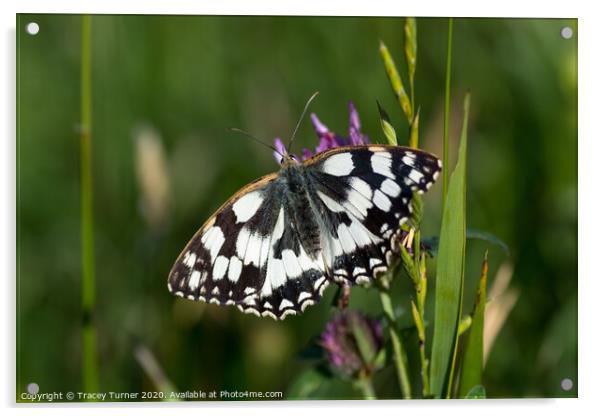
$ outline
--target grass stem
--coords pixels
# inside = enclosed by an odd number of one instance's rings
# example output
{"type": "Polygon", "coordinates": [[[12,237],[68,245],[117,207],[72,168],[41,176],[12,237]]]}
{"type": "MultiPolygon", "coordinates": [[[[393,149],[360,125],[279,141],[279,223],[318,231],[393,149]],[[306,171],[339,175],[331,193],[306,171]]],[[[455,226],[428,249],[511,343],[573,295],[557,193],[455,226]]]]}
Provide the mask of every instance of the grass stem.
{"type": "Polygon", "coordinates": [[[419,320],[421,329],[418,331],[419,339],[419,344],[421,367],[421,374],[423,390],[422,389],[423,399],[430,395],[430,386],[428,372],[429,363],[426,354],[426,334],[424,328],[424,304],[426,296],[427,286],[426,271],[425,254],[420,252],[420,233],[419,229],[416,233],[414,250],[416,262],[415,268],[417,275],[415,279],[416,282],[415,287],[417,303],[416,314],[415,320],[419,320]]]}
{"type": "Polygon", "coordinates": [[[445,91],[444,116],[443,149],[442,188],[443,186],[443,204],[444,206],[447,193],[448,183],[449,148],[449,115],[450,101],[451,79],[452,44],[453,26],[453,18],[449,18],[448,25],[447,61],[446,68],[445,91]]]}
{"type": "Polygon", "coordinates": [[[364,399],[367,400],[376,400],[376,394],[372,383],[372,379],[369,377],[363,377],[354,383],[357,388],[361,391],[364,399]]]}
{"type": "Polygon", "coordinates": [[[395,328],[395,318],[394,316],[392,302],[388,291],[381,288],[380,291],[380,297],[384,312],[388,322],[388,331],[392,342],[394,358],[399,382],[403,399],[412,399],[410,378],[409,378],[407,354],[400,336],[395,328]]]}
{"type": "Polygon", "coordinates": [[[81,231],[82,279],[82,305],[83,325],[82,330],[83,360],[82,367],[83,389],[88,392],[98,391],[98,371],[96,353],[96,332],[94,324],[95,292],[94,226],[93,217],[93,205],[91,141],[92,118],[91,65],[91,19],[89,15],[83,15],[81,22],[81,114],[80,137],[80,153],[81,231]]]}

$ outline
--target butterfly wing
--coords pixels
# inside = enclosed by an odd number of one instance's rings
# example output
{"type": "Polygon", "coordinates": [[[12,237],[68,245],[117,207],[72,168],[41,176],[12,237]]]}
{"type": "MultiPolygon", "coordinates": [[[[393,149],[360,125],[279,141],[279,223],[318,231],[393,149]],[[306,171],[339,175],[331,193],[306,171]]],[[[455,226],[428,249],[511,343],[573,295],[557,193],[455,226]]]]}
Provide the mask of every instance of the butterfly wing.
{"type": "Polygon", "coordinates": [[[320,154],[304,162],[296,178],[304,177],[307,194],[301,197],[292,192],[286,178],[276,174],[267,175],[243,188],[225,203],[198,231],[177,259],[169,276],[168,287],[173,294],[186,298],[224,305],[235,305],[242,311],[280,319],[302,311],[319,300],[323,291],[332,280],[352,284],[370,281],[377,273],[388,269],[395,248],[400,225],[410,216],[412,192],[423,192],[431,186],[440,170],[440,161],[435,157],[422,151],[392,146],[354,146],[334,149],[320,154]],[[306,253],[309,228],[299,212],[312,214],[307,220],[316,220],[319,250],[306,253]]]}
{"type": "Polygon", "coordinates": [[[434,183],[441,169],[441,161],[434,156],[424,151],[396,146],[371,145],[340,147],[317,155],[304,162],[314,191],[313,197],[320,212],[324,230],[320,239],[329,275],[339,282],[354,284],[368,282],[378,273],[387,269],[398,246],[400,227],[411,215],[411,200],[414,192],[423,193],[434,183]]]}
{"type": "Polygon", "coordinates": [[[276,218],[272,210],[276,208],[268,190],[277,178],[277,174],[269,174],[244,187],[235,194],[210,218],[206,222],[193,237],[178,257],[168,277],[168,289],[175,295],[193,300],[199,300],[217,304],[226,304],[241,305],[249,301],[261,285],[261,264],[265,263],[269,241],[266,237],[275,226],[276,218]]]}
{"type": "Polygon", "coordinates": [[[241,311],[280,319],[303,310],[319,300],[324,289],[329,283],[324,274],[324,263],[307,255],[300,242],[299,229],[286,197],[287,189],[277,173],[266,176],[243,188],[232,197],[204,224],[187,245],[174,264],[168,279],[168,288],[173,294],[192,300],[198,300],[221,305],[236,305],[241,311]]]}
{"type": "Polygon", "coordinates": [[[281,197],[282,204],[279,211],[276,226],[273,232],[265,269],[263,273],[263,283],[257,297],[257,301],[252,304],[243,305],[242,310],[264,316],[269,316],[273,318],[283,319],[288,315],[294,315],[304,311],[307,306],[317,303],[320,299],[324,290],[330,283],[325,274],[326,269],[321,257],[316,257],[307,252],[303,246],[301,233],[303,228],[295,216],[291,205],[292,201],[286,197],[287,191],[283,190],[281,197]]]}

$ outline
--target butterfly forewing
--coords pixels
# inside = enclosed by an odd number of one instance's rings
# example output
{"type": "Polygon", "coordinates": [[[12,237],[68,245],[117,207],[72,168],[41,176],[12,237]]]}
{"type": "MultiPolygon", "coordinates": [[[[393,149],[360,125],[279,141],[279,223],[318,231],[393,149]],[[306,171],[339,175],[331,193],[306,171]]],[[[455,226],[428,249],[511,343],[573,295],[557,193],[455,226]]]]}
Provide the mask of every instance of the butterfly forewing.
{"type": "Polygon", "coordinates": [[[218,210],[192,239],[177,260],[169,276],[168,287],[173,294],[192,300],[199,300],[222,305],[235,305],[244,312],[281,319],[302,310],[318,301],[329,282],[324,275],[324,263],[315,257],[310,257],[301,244],[300,233],[301,226],[295,218],[287,185],[281,178],[274,174],[266,177],[242,189],[218,210]]]}
{"type": "Polygon", "coordinates": [[[379,272],[385,271],[397,249],[400,226],[411,215],[411,200],[414,192],[422,193],[428,189],[436,179],[440,170],[440,161],[430,154],[417,150],[392,146],[354,146],[334,150],[320,154],[307,161],[308,173],[316,189],[316,199],[321,208],[326,230],[322,238],[325,249],[328,269],[335,280],[351,284],[368,282],[379,272]]]}
{"type": "Polygon", "coordinates": [[[262,279],[260,265],[265,263],[269,241],[277,220],[272,202],[277,196],[268,190],[270,185],[277,177],[276,173],[266,176],[243,188],[232,197],[201,227],[182,252],[171,270],[167,286],[173,294],[193,300],[200,300],[218,304],[242,304],[249,301],[256,293],[262,279]]]}
{"type": "Polygon", "coordinates": [[[231,198],[207,221],[182,252],[171,271],[168,282],[170,292],[185,298],[219,304],[236,305],[241,311],[282,319],[288,315],[298,313],[318,301],[330,282],[353,284],[368,282],[389,266],[397,244],[400,226],[411,214],[411,199],[414,192],[424,192],[432,185],[440,170],[440,161],[435,157],[422,151],[392,146],[351,146],[334,149],[317,155],[303,163],[284,166],[278,174],[268,175],[243,188],[231,198]]]}

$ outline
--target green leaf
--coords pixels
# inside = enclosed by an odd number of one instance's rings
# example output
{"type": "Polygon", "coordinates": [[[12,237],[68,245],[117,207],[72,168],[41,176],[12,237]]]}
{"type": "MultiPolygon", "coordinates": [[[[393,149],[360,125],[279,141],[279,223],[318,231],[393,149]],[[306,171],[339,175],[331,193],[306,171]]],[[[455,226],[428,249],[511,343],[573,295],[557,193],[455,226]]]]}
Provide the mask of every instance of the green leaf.
{"type": "Polygon", "coordinates": [[[385,348],[381,348],[381,349],[378,353],[374,359],[373,363],[373,367],[377,370],[382,368],[386,365],[387,359],[387,349],[385,348]]]}
{"type": "Polygon", "coordinates": [[[391,125],[389,117],[387,113],[381,106],[377,100],[377,104],[380,116],[381,126],[389,144],[394,145],[398,144],[397,140],[396,133],[392,125],[391,125]]]}
{"type": "Polygon", "coordinates": [[[472,316],[470,315],[465,315],[460,321],[458,329],[458,335],[462,335],[464,333],[469,330],[472,324],[472,316]]]}
{"type": "Polygon", "coordinates": [[[323,372],[320,368],[311,368],[301,373],[290,385],[285,394],[286,399],[294,399],[298,400],[317,399],[325,400],[334,398],[341,399],[359,399],[364,398],[362,394],[355,389],[352,383],[347,380],[335,377],[330,377],[323,372]]]}
{"type": "Polygon", "coordinates": [[[435,299],[435,310],[433,344],[431,355],[431,393],[436,397],[445,397],[449,387],[448,380],[453,379],[453,370],[457,341],[457,332],[461,309],[464,274],[466,231],[466,158],[467,124],[469,109],[470,97],[467,93],[464,104],[464,119],[456,168],[451,176],[443,214],[440,236],[439,253],[437,259],[437,269],[435,299]]]}
{"type": "Polygon", "coordinates": [[[470,390],[466,395],[464,398],[467,399],[486,399],[486,393],[485,388],[481,385],[477,385],[470,389],[470,390]]]}
{"type": "Polygon", "coordinates": [[[317,369],[311,369],[302,373],[290,386],[286,394],[287,398],[296,399],[304,399],[311,398],[320,388],[323,384],[327,382],[328,378],[317,369]]]}
{"type": "Polygon", "coordinates": [[[460,397],[468,395],[472,387],[482,383],[483,358],[483,337],[484,319],[486,300],[486,289],[488,266],[487,253],[486,251],[482,266],[481,275],[475,301],[472,317],[472,323],[468,337],[460,381],[460,397]]]}

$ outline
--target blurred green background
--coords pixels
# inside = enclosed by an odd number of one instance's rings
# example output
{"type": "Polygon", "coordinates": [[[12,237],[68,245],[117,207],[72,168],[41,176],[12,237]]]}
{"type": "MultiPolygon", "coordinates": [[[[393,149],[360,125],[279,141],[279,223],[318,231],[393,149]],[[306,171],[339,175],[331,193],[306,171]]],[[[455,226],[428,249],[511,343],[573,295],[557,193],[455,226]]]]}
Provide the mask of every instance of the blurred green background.
{"type": "MultiPolygon", "coordinates": [[[[329,287],[321,304],[281,323],[242,314],[234,309],[173,298],[166,289],[167,274],[179,252],[201,224],[239,187],[278,168],[269,150],[241,136],[225,132],[226,127],[240,127],[270,142],[276,135],[288,139],[308,97],[316,90],[321,94],[310,108],[334,131],[347,134],[347,100],[354,101],[366,132],[373,141],[383,141],[375,99],[386,108],[404,144],[408,125],[391,92],[378,52],[379,39],[387,44],[403,75],[403,18],[136,16],[92,16],[92,131],[97,307],[95,313],[101,391],[131,392],[157,390],[141,364],[149,351],[176,389],[287,391],[312,364],[298,357],[328,321],[334,289],[329,287]]],[[[484,375],[488,397],[576,397],[577,385],[577,20],[455,19],[452,72],[451,157],[455,160],[463,93],[472,90],[468,175],[468,227],[495,234],[510,247],[510,256],[488,242],[469,240],[467,248],[465,311],[470,311],[484,250],[489,249],[490,281],[512,277],[507,290],[497,298],[499,334],[492,345],[484,375]],[[572,27],[573,38],[563,39],[561,28],[572,27]],[[569,392],[560,387],[565,377],[574,381],[569,392]]],[[[81,291],[79,154],[81,17],[77,15],[21,15],[17,16],[18,65],[18,284],[17,393],[34,381],[42,392],[81,390],[81,291]],[[28,22],[37,22],[41,29],[35,37],[24,32],[28,22]]],[[[416,100],[420,107],[421,147],[441,155],[447,19],[419,18],[416,100]]],[[[441,188],[439,183],[425,197],[424,235],[436,235],[440,226],[441,188]]],[[[355,288],[350,306],[377,315],[381,312],[376,290],[355,288]]],[[[409,300],[413,290],[403,275],[394,286],[395,300],[410,325],[409,300]]],[[[398,397],[393,368],[387,368],[378,375],[375,386],[380,397],[398,397]]],[[[296,150],[318,144],[310,123],[305,119],[296,140],[296,150]]],[[[357,397],[356,391],[341,383],[322,392],[322,398],[357,397]]],[[[434,291],[434,261],[429,261],[430,299],[434,291]]],[[[418,372],[417,354],[410,352],[411,366],[418,372]]],[[[432,303],[426,313],[432,320],[432,303]]],[[[290,397],[302,397],[295,389],[290,397]]]]}

